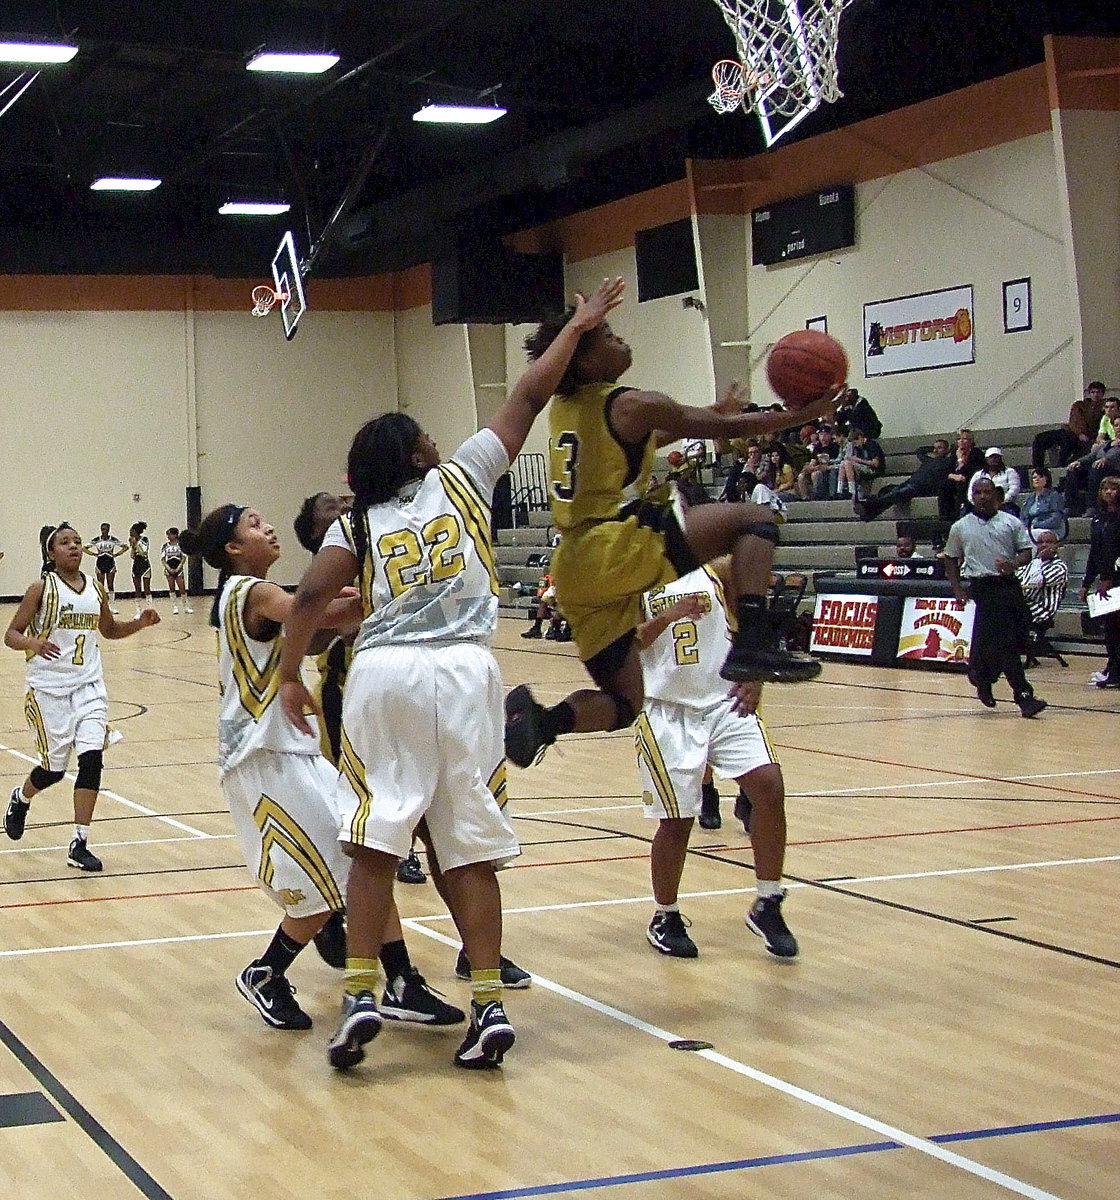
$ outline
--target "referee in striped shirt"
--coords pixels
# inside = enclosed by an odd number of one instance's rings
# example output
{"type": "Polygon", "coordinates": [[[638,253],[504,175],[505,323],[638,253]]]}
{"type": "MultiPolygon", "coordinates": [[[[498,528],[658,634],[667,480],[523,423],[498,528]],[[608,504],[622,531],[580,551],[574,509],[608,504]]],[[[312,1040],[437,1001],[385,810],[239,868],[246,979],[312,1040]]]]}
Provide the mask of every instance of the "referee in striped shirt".
{"type": "Polygon", "coordinates": [[[1034,717],[1047,707],[1046,702],[1036,697],[1024,671],[1022,655],[1027,643],[1031,619],[1015,570],[1031,561],[1033,545],[1025,526],[1015,517],[1000,510],[1001,496],[989,477],[981,476],[976,482],[972,498],[973,511],[952,524],[944,549],[946,573],[955,596],[961,604],[971,598],[975,603],[975,616],[971,643],[969,677],[985,707],[996,707],[992,689],[1002,673],[1012,686],[1014,697],[1023,717],[1034,717]]]}

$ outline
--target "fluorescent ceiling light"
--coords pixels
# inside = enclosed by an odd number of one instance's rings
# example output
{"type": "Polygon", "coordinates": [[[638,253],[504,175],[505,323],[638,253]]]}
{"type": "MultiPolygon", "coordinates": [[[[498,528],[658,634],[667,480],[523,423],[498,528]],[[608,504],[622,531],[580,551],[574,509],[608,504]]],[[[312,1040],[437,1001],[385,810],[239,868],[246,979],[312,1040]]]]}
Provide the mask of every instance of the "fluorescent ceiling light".
{"type": "Polygon", "coordinates": [[[58,44],[10,42],[0,42],[0,62],[36,64],[55,64],[69,62],[78,52],[78,47],[58,44]]]}
{"type": "Polygon", "coordinates": [[[339,62],[339,55],[331,53],[284,53],[262,52],[253,57],[247,64],[246,69],[254,71],[287,73],[318,74],[328,70],[339,62]]]}
{"type": "Polygon", "coordinates": [[[150,178],[102,177],[91,183],[91,190],[140,191],[150,191],[160,186],[162,180],[150,178]]]}
{"type": "Polygon", "coordinates": [[[507,114],[507,109],[493,106],[468,106],[462,105],[428,104],[413,114],[413,121],[438,123],[487,124],[507,114]]]}
{"type": "Polygon", "coordinates": [[[220,215],[277,215],[288,212],[291,206],[287,203],[281,202],[236,202],[230,201],[222,205],[219,210],[220,215]]]}

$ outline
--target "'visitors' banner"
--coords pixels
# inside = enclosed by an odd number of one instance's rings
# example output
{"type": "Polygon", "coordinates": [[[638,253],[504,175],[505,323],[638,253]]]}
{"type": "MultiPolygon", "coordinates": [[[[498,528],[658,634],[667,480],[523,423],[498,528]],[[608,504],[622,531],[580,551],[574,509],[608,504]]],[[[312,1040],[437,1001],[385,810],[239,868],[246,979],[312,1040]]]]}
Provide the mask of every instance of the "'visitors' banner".
{"type": "Polygon", "coordinates": [[[972,363],[975,359],[973,289],[970,285],[864,304],[864,348],[866,377],[972,363]]]}

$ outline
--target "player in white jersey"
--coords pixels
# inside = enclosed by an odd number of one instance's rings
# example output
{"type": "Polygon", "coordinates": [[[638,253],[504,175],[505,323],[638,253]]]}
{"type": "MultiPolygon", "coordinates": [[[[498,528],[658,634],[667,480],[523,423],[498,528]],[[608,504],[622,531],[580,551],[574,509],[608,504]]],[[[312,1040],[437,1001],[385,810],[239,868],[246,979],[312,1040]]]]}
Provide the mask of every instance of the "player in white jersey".
{"type": "Polygon", "coordinates": [[[151,576],[150,543],[145,531],[147,527],[146,522],[136,522],[129,529],[129,546],[131,553],[131,564],[137,616],[144,606],[151,607],[151,576]]]}
{"type": "MultiPolygon", "coordinates": [[[[273,1028],[310,1029],[312,1019],[299,1007],[286,973],[302,949],[321,932],[332,913],[341,911],[348,863],[337,841],[338,817],[332,803],[338,771],[321,756],[318,735],[299,732],[286,720],[276,700],[279,687],[278,668],[282,646],[281,625],[291,606],[291,596],[265,577],[281,551],[273,528],[253,509],[227,504],[206,516],[197,531],[185,530],[182,543],[186,553],[199,553],[221,573],[211,621],[218,629],[220,697],[218,759],[222,788],[246,862],[260,886],[285,912],[265,953],[246,966],[236,980],[239,991],[273,1028]]],[[[407,994],[386,996],[395,1019],[442,1025],[462,1022],[466,1014],[439,1000],[416,972],[407,994]],[[428,1002],[423,1012],[412,1012],[408,1003],[417,997],[428,1002]]],[[[354,628],[362,612],[355,591],[335,601],[322,614],[327,628],[354,628]]]]}
{"type": "Polygon", "coordinates": [[[149,608],[133,621],[119,622],[112,616],[103,587],[86,577],[80,570],[84,548],[78,532],[65,523],[57,527],[47,526],[41,540],[44,559],[52,567],[28,588],[4,636],[7,647],[24,652],[27,657],[25,711],[41,760],[22,785],[12,790],[4,820],[6,835],[15,841],[23,837],[29,806],[35,795],[63,779],[72,751],[78,756],[74,795],[74,835],[67,854],[67,864],[85,871],[100,872],[103,864],[88,848],[89,830],[101,782],[103,755],[108,740],[107,699],[97,634],[114,641],[160,621],[157,613],[149,608]]]}
{"type": "Polygon", "coordinates": [[[173,604],[173,614],[179,614],[179,600],[183,601],[185,613],[193,613],[184,585],[185,555],[179,540],[179,528],[170,526],[165,533],[167,540],[161,547],[160,558],[168,585],[169,594],[173,604]]]}
{"type": "Polygon", "coordinates": [[[119,611],[115,605],[115,590],[116,558],[124,554],[128,549],[128,545],[111,534],[109,523],[101,523],[99,536],[83,547],[84,553],[95,557],[96,578],[107,594],[111,612],[115,614],[119,611]]]}
{"type": "Polygon", "coordinates": [[[348,471],[354,498],[351,518],[333,525],[295,595],[281,667],[283,708],[298,728],[308,728],[303,714],[310,697],[298,678],[298,666],[325,606],[341,587],[359,578],[365,612],[344,697],[340,791],[341,833],[353,859],[347,897],[349,955],[341,1021],[327,1053],[332,1066],[341,1070],[358,1064],[381,1025],[376,1006],[377,966],[397,863],[409,852],[413,832],[423,818],[444,878],[446,893],[471,965],[471,1026],[454,1062],[468,1068],[497,1068],[516,1038],[501,1003],[501,898],[495,869],[519,853],[518,841],[504,814],[503,685],[489,644],[496,627],[498,585],[490,536],[490,507],[494,487],[520,449],[535,418],[544,408],[582,331],[596,326],[621,298],[622,281],[603,284],[589,301],[581,298],[555,353],[543,355],[523,375],[489,425],[471,437],[443,464],[432,440],[403,413],[388,413],[360,429],[349,452],[348,471]]]}
{"type": "Polygon", "coordinates": [[[651,945],[664,954],[692,959],[698,952],[678,908],[678,892],[693,822],[701,810],[701,786],[708,764],[725,777],[735,779],[750,802],[749,831],[755,859],[758,898],[745,918],[749,927],[764,938],[767,949],[777,957],[795,958],[798,946],[781,916],[781,878],[786,838],[782,770],[756,711],[762,685],[742,682],[729,687],[719,674],[733,630],[720,574],[710,564],[642,597],[644,621],[638,631],[646,699],[635,730],[645,815],[660,821],[651,849],[651,876],[656,908],[646,935],[651,945]]]}

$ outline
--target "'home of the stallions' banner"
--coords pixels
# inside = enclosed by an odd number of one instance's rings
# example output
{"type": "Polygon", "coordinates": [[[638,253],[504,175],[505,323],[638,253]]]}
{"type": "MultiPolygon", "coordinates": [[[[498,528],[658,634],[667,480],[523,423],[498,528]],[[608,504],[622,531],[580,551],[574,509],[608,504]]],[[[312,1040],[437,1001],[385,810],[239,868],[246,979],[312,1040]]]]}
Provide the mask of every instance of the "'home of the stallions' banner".
{"type": "Polygon", "coordinates": [[[810,650],[858,656],[870,656],[872,652],[878,608],[878,597],[863,595],[830,594],[817,596],[810,650]]]}

